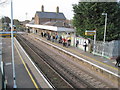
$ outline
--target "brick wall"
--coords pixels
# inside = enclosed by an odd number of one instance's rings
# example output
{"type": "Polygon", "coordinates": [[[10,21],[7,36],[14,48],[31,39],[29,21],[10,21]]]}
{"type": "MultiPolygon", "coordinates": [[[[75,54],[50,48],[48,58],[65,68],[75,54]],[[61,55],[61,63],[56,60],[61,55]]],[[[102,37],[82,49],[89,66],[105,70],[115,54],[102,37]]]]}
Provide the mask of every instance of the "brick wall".
{"type": "Polygon", "coordinates": [[[37,14],[35,16],[35,24],[40,24],[40,20],[37,14]]]}
{"type": "Polygon", "coordinates": [[[51,19],[47,18],[49,19],[45,18],[39,18],[37,14],[35,16],[35,24],[42,24],[49,21],[61,21],[65,22],[65,20],[63,19],[51,19]]]}
{"type": "Polygon", "coordinates": [[[40,20],[40,24],[50,21],[66,21],[63,19],[51,19],[43,18],[41,19],[40,20]]]}

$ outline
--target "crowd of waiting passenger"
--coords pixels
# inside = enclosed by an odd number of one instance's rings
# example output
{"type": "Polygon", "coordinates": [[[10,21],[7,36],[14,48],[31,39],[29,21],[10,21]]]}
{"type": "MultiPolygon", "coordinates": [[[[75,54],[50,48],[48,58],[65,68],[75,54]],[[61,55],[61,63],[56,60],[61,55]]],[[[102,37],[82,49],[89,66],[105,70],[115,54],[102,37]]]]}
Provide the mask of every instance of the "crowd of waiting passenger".
{"type": "Polygon", "coordinates": [[[48,33],[42,32],[41,33],[41,37],[44,37],[48,39],[46,40],[49,40],[53,42],[58,42],[62,44],[64,44],[62,45],[66,47],[70,46],[71,40],[71,39],[64,38],[61,36],[60,36],[56,33],[55,33],[52,35],[51,35],[47,32],[48,33]]]}
{"type": "MultiPolygon", "coordinates": [[[[57,41],[62,44],[64,44],[62,45],[66,47],[70,46],[71,40],[72,39],[68,39],[61,36],[57,36],[59,35],[57,33],[52,35],[48,34],[50,33],[45,33],[41,32],[41,37],[44,37],[48,39],[46,40],[49,40],[53,42],[57,42],[57,41]]],[[[119,67],[120,61],[120,57],[119,55],[116,59],[116,64],[114,65],[119,67]]],[[[84,45],[84,50],[86,53],[86,50],[87,44],[85,40],[83,47],[84,45]]],[[[76,47],[78,47],[79,42],[80,41],[76,40],[76,47]]]]}

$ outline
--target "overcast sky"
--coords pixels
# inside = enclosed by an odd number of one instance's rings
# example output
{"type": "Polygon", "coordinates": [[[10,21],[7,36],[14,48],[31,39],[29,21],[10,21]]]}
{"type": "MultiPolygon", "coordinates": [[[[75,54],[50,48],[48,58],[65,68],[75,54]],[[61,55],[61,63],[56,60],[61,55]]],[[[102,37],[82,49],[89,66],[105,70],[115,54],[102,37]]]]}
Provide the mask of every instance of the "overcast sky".
{"type": "MultiPolygon", "coordinates": [[[[41,11],[41,6],[44,5],[44,11],[51,12],[56,12],[56,7],[59,6],[59,11],[64,13],[65,17],[68,19],[72,19],[73,15],[73,10],[72,12],[73,8],[72,10],[72,4],[77,4],[79,0],[13,0],[13,4],[14,16],[13,15],[14,19],[20,19],[18,20],[22,21],[26,19],[26,13],[28,13],[27,15],[27,19],[31,20],[32,17],[34,17],[36,11],[41,11]]],[[[10,18],[10,3],[9,3],[5,5],[1,7],[0,6],[0,11],[2,8],[2,16],[9,16],[10,18]]]]}
{"type": "MultiPolygon", "coordinates": [[[[28,13],[27,15],[27,19],[29,20],[33,19],[31,18],[34,17],[36,11],[41,11],[41,6],[44,5],[44,11],[51,12],[56,12],[56,7],[59,6],[59,11],[64,13],[65,17],[68,19],[72,19],[73,15],[73,11],[72,4],[78,4],[79,0],[13,0],[13,6],[14,16],[13,14],[14,19],[20,19],[18,20],[22,21],[26,19],[26,13],[28,13]]],[[[12,0],[7,0],[9,1],[8,4],[6,4],[3,6],[0,5],[0,17],[3,16],[9,16],[9,17],[11,16],[10,13],[11,15],[10,10],[10,1],[12,0]]],[[[4,0],[0,0],[1,1],[6,1],[4,0]]]]}

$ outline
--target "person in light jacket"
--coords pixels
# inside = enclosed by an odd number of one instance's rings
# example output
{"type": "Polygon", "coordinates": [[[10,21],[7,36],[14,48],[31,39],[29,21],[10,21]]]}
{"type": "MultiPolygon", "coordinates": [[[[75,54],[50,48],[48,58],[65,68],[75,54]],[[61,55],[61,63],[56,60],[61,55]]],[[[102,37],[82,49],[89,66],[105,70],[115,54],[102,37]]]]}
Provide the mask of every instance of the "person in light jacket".
{"type": "Polygon", "coordinates": [[[86,40],[83,45],[84,47],[84,51],[86,52],[87,45],[86,40]]]}

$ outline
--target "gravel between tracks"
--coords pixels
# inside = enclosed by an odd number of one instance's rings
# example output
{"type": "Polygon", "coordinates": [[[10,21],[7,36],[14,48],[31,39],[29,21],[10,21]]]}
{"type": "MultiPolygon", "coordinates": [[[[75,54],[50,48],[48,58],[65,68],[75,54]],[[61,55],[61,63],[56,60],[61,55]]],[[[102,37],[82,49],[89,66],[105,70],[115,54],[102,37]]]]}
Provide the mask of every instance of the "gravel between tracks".
{"type": "MultiPolygon", "coordinates": [[[[96,79],[90,75],[83,71],[82,71],[78,65],[79,64],[75,64],[78,62],[76,62],[69,57],[67,57],[63,55],[63,57],[61,57],[62,53],[57,51],[51,51],[52,47],[51,48],[43,44],[44,43],[40,44],[40,42],[38,42],[32,39],[32,37],[28,37],[28,35],[24,35],[25,39],[26,37],[26,42],[30,41],[28,42],[31,43],[29,42],[33,43],[30,45],[35,48],[36,48],[35,51],[40,57],[45,59],[45,61],[51,65],[57,72],[58,70],[58,73],[62,76],[71,84],[76,88],[108,88],[107,86],[100,81],[96,79]],[[47,49],[49,48],[49,50],[47,49]]],[[[38,60],[35,58],[34,57],[36,56],[32,55],[34,56],[29,55],[32,57],[33,60],[34,58],[37,65],[38,65],[40,69],[41,69],[46,66],[41,67],[40,61],[40,59],[38,64],[38,60]]],[[[55,79],[56,79],[57,82],[55,82],[56,83],[58,83],[59,79],[58,82],[57,79],[58,78],[55,78],[55,76],[53,76],[54,78],[53,77],[50,81],[54,80],[55,79]]],[[[47,71],[49,72],[47,73],[52,73],[48,70],[41,70],[45,73],[47,71]]],[[[55,87],[61,88],[62,87],[63,89],[64,87],[64,85],[61,85],[61,87],[60,87],[59,85],[55,87]]],[[[49,76],[47,75],[46,75],[47,77],[49,76]]],[[[27,53],[29,54],[29,52],[27,53]]]]}
{"type": "MultiPolygon", "coordinates": [[[[33,60],[36,65],[40,70],[43,74],[55,88],[71,88],[71,86],[69,86],[67,82],[66,82],[52,69],[41,57],[36,54],[36,52],[35,52],[25,44],[26,40],[22,38],[23,39],[21,39],[17,37],[17,39],[28,54],[32,60],[33,60]]],[[[29,43],[28,41],[27,44],[29,43]]]]}

